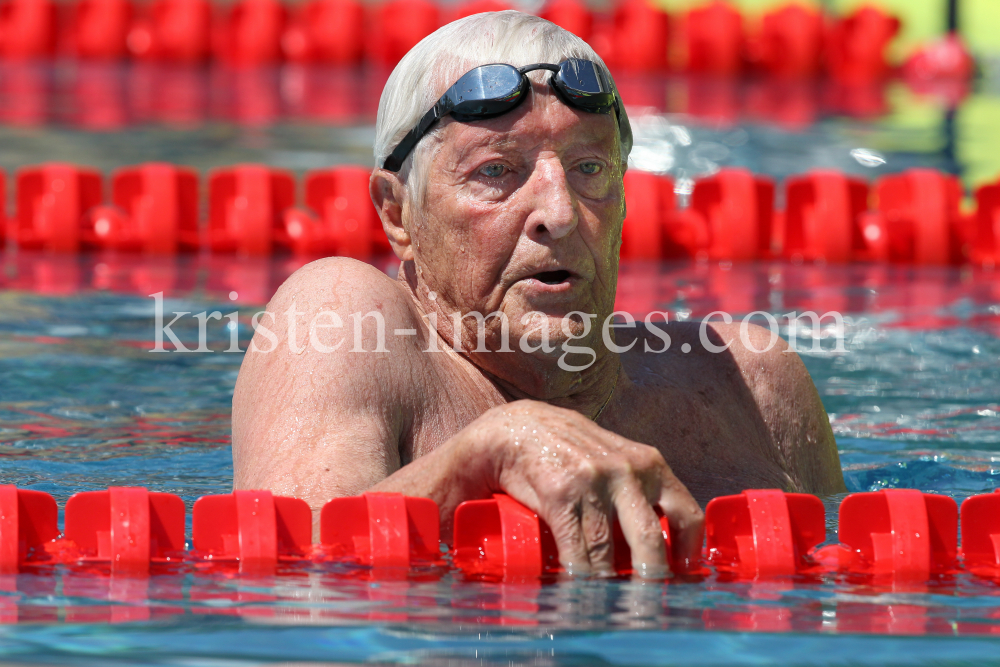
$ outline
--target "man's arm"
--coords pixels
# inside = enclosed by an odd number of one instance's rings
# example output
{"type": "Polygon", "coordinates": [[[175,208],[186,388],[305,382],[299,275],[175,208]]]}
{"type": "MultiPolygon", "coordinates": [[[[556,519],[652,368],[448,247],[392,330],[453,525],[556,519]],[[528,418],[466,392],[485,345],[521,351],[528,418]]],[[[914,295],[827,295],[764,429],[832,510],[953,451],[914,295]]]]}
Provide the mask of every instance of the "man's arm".
{"type": "MultiPolygon", "coordinates": [[[[385,337],[389,352],[373,352],[375,336],[367,336],[367,352],[355,352],[353,313],[380,313],[389,330],[413,318],[394,281],[373,267],[350,259],[332,258],[315,261],[295,273],[272,298],[243,361],[233,399],[234,488],[267,488],[279,493],[304,498],[316,512],[332,497],[359,494],[400,468],[399,441],[408,425],[404,382],[409,374],[392,372],[402,362],[390,336],[385,337]]],[[[376,324],[374,316],[361,321],[366,333],[372,333],[376,324]]]]}

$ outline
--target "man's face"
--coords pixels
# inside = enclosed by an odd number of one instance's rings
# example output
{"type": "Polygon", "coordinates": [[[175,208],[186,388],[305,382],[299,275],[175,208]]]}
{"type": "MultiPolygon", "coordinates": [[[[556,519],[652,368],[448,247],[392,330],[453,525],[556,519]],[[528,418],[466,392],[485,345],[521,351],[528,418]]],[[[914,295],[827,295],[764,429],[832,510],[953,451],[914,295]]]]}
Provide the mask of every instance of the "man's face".
{"type": "MultiPolygon", "coordinates": [[[[446,117],[424,160],[425,187],[422,200],[405,207],[403,222],[410,234],[416,271],[435,299],[428,306],[439,313],[439,330],[450,331],[450,324],[440,320],[457,312],[504,313],[510,324],[510,347],[516,350],[524,332],[533,343],[541,339],[540,329],[547,329],[551,343],[558,344],[568,338],[563,327],[578,336],[583,328],[576,318],[563,325],[563,318],[574,310],[598,315],[590,334],[580,345],[600,339],[600,322],[613,309],[624,206],[619,137],[615,116],[583,112],[564,105],[546,84],[532,83],[533,93],[513,112],[488,120],[462,124],[446,117]],[[525,323],[524,317],[533,312],[545,314],[525,323]]],[[[476,321],[469,316],[463,323],[463,348],[476,348],[476,321]]],[[[488,320],[488,348],[499,348],[499,319],[488,320]]]]}

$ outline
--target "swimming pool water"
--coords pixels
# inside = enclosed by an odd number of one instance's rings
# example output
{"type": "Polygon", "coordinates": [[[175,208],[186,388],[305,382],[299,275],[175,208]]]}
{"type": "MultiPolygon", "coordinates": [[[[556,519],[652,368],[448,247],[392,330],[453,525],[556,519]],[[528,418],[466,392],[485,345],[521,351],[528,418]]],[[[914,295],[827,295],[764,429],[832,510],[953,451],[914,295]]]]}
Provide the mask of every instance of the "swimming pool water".
{"type": "MultiPolygon", "coordinates": [[[[191,571],[151,577],[148,583],[66,574],[60,577],[25,575],[0,580],[0,660],[28,663],[252,664],[275,661],[502,664],[751,664],[778,659],[789,664],[936,664],[1000,658],[1000,586],[964,575],[916,588],[885,588],[839,578],[766,583],[709,581],[668,583],[566,581],[543,585],[469,583],[454,574],[401,581],[367,581],[340,567],[302,566],[273,579],[209,576],[191,571]]],[[[734,313],[842,310],[846,317],[844,354],[832,353],[830,338],[805,359],[831,416],[850,492],[909,486],[962,498],[1000,487],[1000,289],[995,274],[956,269],[635,263],[623,266],[618,306],[636,312],[665,309],[674,317],[696,319],[717,308],[734,313]]],[[[153,299],[133,288],[131,293],[87,288],[115,271],[106,257],[61,258],[23,253],[5,257],[6,290],[0,291],[0,482],[50,492],[61,504],[74,492],[129,484],[179,494],[190,507],[197,496],[231,490],[230,400],[242,355],[224,352],[230,333],[220,325],[209,329],[209,354],[152,353],[153,299]]],[[[286,260],[233,261],[206,272],[203,259],[189,258],[164,263],[185,278],[166,290],[166,311],[239,310],[242,346],[249,341],[248,321],[272,288],[293,268],[286,260]]],[[[197,323],[189,318],[173,328],[187,344],[197,339],[197,323]]],[[[840,497],[826,498],[831,539],[840,497]]],[[[799,330],[800,341],[815,333],[799,330]]],[[[379,264],[392,274],[392,261],[379,264]]]]}
{"type": "MultiPolygon", "coordinates": [[[[752,584],[718,581],[669,583],[567,581],[538,585],[469,583],[452,574],[401,581],[368,581],[343,568],[307,566],[264,580],[181,572],[140,582],[77,575],[0,577],[0,662],[15,664],[150,664],[197,665],[381,663],[591,665],[1000,664],[1000,585],[962,575],[917,589],[879,587],[840,578],[752,584]]],[[[167,311],[239,310],[241,341],[248,344],[250,318],[301,261],[31,254],[8,248],[0,257],[0,482],[47,491],[63,504],[71,493],[129,484],[179,494],[190,508],[196,497],[231,489],[230,403],[241,354],[225,353],[230,333],[217,322],[208,328],[211,354],[153,354],[153,293],[164,291],[167,311]]],[[[833,422],[849,491],[909,486],[962,498],[1000,487],[1000,275],[966,268],[628,263],[621,272],[617,306],[640,315],[654,308],[691,320],[718,309],[732,313],[836,310],[845,315],[845,353],[830,354],[832,329],[794,331],[801,341],[820,336],[822,350],[804,357],[833,422]]],[[[202,170],[253,160],[301,172],[338,164],[371,164],[372,116],[385,73],[297,67],[240,71],[57,63],[54,67],[5,63],[0,68],[0,166],[8,171],[53,159],[91,165],[104,171],[154,159],[189,165],[202,170]]],[[[951,171],[969,188],[995,178],[1000,166],[995,140],[997,82],[982,78],[957,109],[897,82],[845,90],[814,84],[638,76],[619,79],[637,137],[631,166],[671,174],[682,206],[693,178],[736,165],[778,178],[823,166],[872,178],[916,165],[951,171]]],[[[188,317],[173,328],[186,343],[197,339],[196,323],[188,317]]],[[[829,537],[835,536],[838,496],[826,499],[829,537]]],[[[380,259],[378,266],[392,275],[395,263],[380,259]]]]}

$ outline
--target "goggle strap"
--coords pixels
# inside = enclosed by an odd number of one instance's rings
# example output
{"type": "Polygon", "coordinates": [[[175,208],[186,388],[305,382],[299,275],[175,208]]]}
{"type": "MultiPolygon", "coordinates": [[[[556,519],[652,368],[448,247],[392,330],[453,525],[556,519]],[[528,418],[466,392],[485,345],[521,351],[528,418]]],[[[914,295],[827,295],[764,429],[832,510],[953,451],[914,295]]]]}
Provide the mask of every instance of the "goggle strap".
{"type": "Polygon", "coordinates": [[[383,169],[393,172],[397,172],[402,168],[403,162],[419,141],[439,119],[444,114],[440,113],[441,101],[440,101],[423,116],[416,126],[409,131],[383,163],[383,169]]]}

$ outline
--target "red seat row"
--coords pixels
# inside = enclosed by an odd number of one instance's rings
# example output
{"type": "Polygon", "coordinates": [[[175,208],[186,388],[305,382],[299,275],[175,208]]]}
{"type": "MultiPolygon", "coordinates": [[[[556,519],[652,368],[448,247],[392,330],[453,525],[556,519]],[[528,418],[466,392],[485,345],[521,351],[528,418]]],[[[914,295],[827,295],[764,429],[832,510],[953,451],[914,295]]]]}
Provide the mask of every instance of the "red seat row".
{"type": "MultiPolygon", "coordinates": [[[[454,9],[426,0],[389,0],[369,9],[360,0],[310,0],[298,5],[287,5],[278,0],[240,0],[230,5],[213,5],[207,0],[157,0],[147,5],[127,0],[77,0],[63,13],[55,0],[6,0],[0,8],[0,55],[9,58],[36,58],[61,53],[83,58],[115,59],[128,56],[179,62],[199,61],[213,56],[233,64],[261,64],[281,61],[355,63],[367,58],[383,65],[393,65],[417,42],[443,24],[470,14],[510,8],[503,0],[472,0],[454,9]]],[[[817,10],[793,2],[765,14],[758,30],[750,31],[737,9],[720,0],[690,10],[679,19],[679,30],[673,30],[670,17],[647,0],[620,0],[608,14],[594,15],[581,0],[549,0],[539,14],[588,40],[612,67],[635,71],[659,71],[669,67],[671,51],[681,54],[676,65],[687,71],[729,75],[751,68],[785,77],[814,76],[823,69],[842,80],[873,80],[888,73],[885,50],[900,28],[900,20],[867,6],[840,20],[827,19],[817,10]]]]}
{"type": "MultiPolygon", "coordinates": [[[[244,491],[200,497],[194,504],[190,552],[184,549],[184,502],[177,496],[129,486],[76,494],[66,502],[64,535],[59,536],[56,501],[47,493],[0,485],[0,574],[59,563],[95,567],[97,572],[144,575],[161,566],[191,562],[200,567],[218,565],[249,573],[274,573],[279,563],[307,561],[352,563],[377,569],[442,565],[438,507],[432,500],[380,493],[331,500],[320,512],[320,543],[313,545],[311,509],[300,499],[274,496],[268,491],[244,491]]],[[[958,549],[958,508],[952,498],[908,489],[849,494],[840,505],[839,544],[820,546],[826,539],[825,508],[816,496],[771,490],[748,490],[739,495],[714,498],[706,508],[705,560],[722,578],[753,579],[840,573],[915,582],[964,570],[988,579],[1000,579],[1000,492],[969,497],[961,507],[961,554],[958,549]]],[[[534,579],[561,571],[555,542],[547,525],[533,512],[502,493],[490,499],[462,502],[455,514],[453,564],[473,578],[513,580],[534,579]]],[[[614,525],[615,568],[623,576],[632,572],[630,552],[619,527],[614,525]]],[[[702,576],[709,572],[700,562],[683,571],[673,562],[675,573],[702,576]]],[[[670,532],[665,519],[661,519],[666,551],[672,562],[670,532]]]]}
{"type": "MultiPolygon", "coordinates": [[[[968,215],[961,210],[962,188],[956,177],[924,168],[878,178],[873,188],[860,179],[833,171],[816,171],[788,179],[785,185],[786,210],[775,211],[775,184],[771,179],[740,169],[726,169],[695,182],[689,208],[678,210],[671,178],[630,170],[624,178],[628,209],[620,255],[627,259],[674,259],[749,260],[783,258],[798,261],[841,263],[860,261],[941,265],[967,263],[994,267],[1000,260],[1000,183],[983,186],[976,191],[977,212],[968,215]]],[[[119,170],[112,175],[111,205],[104,204],[101,173],[63,163],[24,168],[17,175],[17,212],[10,226],[12,238],[23,248],[70,252],[93,249],[169,254],[206,248],[212,252],[259,256],[282,250],[301,255],[336,255],[367,257],[391,251],[368,193],[369,170],[361,167],[336,167],[305,174],[305,208],[296,208],[296,185],[292,173],[259,165],[240,165],[211,172],[208,181],[208,220],[204,230],[199,224],[199,178],[193,170],[168,164],[151,163],[119,170]]]]}

